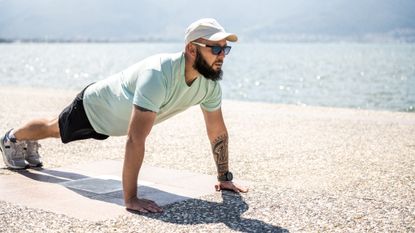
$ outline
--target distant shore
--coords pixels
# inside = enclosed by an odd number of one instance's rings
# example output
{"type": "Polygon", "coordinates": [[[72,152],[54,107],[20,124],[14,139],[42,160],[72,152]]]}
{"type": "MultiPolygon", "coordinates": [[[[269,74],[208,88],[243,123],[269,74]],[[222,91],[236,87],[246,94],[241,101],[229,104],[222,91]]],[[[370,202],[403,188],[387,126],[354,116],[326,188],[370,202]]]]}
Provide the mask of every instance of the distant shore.
{"type": "Polygon", "coordinates": [[[0,38],[0,43],[179,43],[183,41],[173,39],[153,38],[131,39],[125,39],[127,40],[119,39],[90,39],[86,38],[78,39],[61,39],[37,38],[9,39],[4,39],[0,38]]]}
{"type": "MultiPolygon", "coordinates": [[[[392,44],[397,43],[410,44],[415,43],[415,35],[407,38],[381,37],[344,37],[306,36],[305,37],[299,36],[283,36],[272,37],[264,39],[247,39],[242,42],[247,43],[364,43],[362,44],[381,43],[392,44]]],[[[181,43],[184,41],[180,38],[147,38],[129,38],[125,39],[113,38],[68,38],[70,39],[62,38],[0,38],[0,44],[3,43],[181,43]]]]}

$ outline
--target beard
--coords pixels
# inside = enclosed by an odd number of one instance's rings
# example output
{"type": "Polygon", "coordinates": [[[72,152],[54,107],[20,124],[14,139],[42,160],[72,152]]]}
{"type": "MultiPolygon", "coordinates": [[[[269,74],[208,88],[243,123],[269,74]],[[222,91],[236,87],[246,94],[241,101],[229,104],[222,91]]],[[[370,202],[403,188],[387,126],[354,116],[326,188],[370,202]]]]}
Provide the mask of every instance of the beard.
{"type": "Polygon", "coordinates": [[[195,61],[193,65],[193,68],[206,78],[211,80],[213,81],[217,81],[222,79],[223,73],[222,69],[217,70],[217,71],[212,68],[205,60],[199,50],[200,49],[197,49],[196,54],[195,61]]]}

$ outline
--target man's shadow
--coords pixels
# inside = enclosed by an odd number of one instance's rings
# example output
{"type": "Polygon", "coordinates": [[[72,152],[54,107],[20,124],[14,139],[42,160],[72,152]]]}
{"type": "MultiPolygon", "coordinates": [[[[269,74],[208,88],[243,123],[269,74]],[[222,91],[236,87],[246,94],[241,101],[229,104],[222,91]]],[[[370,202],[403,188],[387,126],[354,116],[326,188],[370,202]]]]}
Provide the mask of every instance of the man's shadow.
{"type": "Polygon", "coordinates": [[[202,224],[209,224],[222,223],[231,229],[242,232],[289,232],[287,229],[267,223],[263,221],[255,219],[241,217],[241,215],[249,209],[249,207],[240,194],[229,191],[221,191],[223,202],[220,203],[207,201],[198,199],[191,199],[181,202],[171,204],[165,207],[165,212],[160,214],[141,214],[151,218],[152,218],[166,222],[177,224],[189,225],[202,224]]]}
{"type": "MultiPolygon", "coordinates": [[[[263,221],[255,219],[241,217],[241,215],[249,209],[249,207],[240,194],[228,191],[222,191],[221,195],[223,200],[221,203],[213,202],[197,199],[191,199],[141,184],[138,189],[139,196],[150,199],[152,195],[156,195],[176,200],[177,202],[163,206],[164,213],[147,213],[145,214],[133,211],[128,212],[136,214],[170,223],[184,225],[209,224],[222,223],[233,230],[244,232],[289,232],[287,229],[267,223],[263,221]]],[[[119,180],[93,178],[91,177],[75,173],[46,169],[36,168],[36,173],[26,170],[16,171],[17,173],[34,180],[43,182],[60,184],[81,195],[88,198],[124,206],[123,201],[122,186],[119,180]],[[88,180],[93,179],[94,186],[104,186],[110,184],[121,189],[100,195],[68,186],[64,185],[71,181],[81,180],[88,180]]]]}

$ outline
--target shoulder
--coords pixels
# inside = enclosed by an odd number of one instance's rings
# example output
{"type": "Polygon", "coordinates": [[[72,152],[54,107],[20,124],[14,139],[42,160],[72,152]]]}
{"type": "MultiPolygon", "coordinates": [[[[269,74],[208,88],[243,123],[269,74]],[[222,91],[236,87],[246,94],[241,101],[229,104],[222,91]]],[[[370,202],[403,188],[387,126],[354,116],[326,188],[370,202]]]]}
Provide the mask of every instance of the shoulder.
{"type": "Polygon", "coordinates": [[[181,52],[179,53],[163,53],[154,55],[147,58],[142,61],[144,63],[144,67],[148,69],[151,69],[160,71],[169,70],[173,68],[173,66],[177,65],[179,64],[182,57],[182,53],[181,52]]]}
{"type": "Polygon", "coordinates": [[[182,53],[162,53],[160,54],[156,54],[148,57],[128,67],[126,70],[129,70],[133,72],[137,72],[149,70],[159,71],[163,71],[165,69],[169,69],[173,64],[178,63],[176,62],[180,60],[180,54],[182,53]]]}

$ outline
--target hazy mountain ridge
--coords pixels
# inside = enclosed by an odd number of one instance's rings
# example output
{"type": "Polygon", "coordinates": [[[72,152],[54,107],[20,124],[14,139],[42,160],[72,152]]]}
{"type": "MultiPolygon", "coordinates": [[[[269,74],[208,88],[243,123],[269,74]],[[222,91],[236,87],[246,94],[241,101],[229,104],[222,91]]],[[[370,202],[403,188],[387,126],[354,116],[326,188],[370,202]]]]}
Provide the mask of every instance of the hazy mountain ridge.
{"type": "Polygon", "coordinates": [[[136,1],[132,0],[125,0],[121,2],[113,0],[74,0],[70,1],[58,0],[0,0],[0,38],[9,39],[63,40],[94,41],[182,41],[185,28],[191,22],[202,17],[215,17],[230,31],[237,32],[243,40],[251,41],[255,40],[276,41],[329,41],[333,40],[384,41],[406,41],[415,42],[415,1],[409,0],[382,1],[368,0],[355,1],[337,0],[325,1],[309,0],[277,1],[267,0],[254,2],[232,0],[224,1],[214,0],[209,2],[184,0],[173,1],[161,0],[157,1],[145,0],[136,1]]]}

